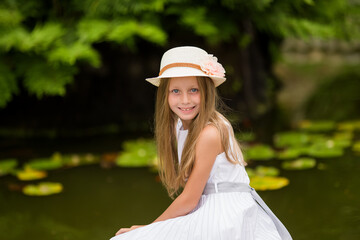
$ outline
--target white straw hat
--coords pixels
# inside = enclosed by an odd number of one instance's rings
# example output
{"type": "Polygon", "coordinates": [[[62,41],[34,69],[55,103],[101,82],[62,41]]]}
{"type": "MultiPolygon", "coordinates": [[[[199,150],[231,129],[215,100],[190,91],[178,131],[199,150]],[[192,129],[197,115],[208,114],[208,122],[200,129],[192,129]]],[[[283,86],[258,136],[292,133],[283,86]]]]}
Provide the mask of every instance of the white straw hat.
{"type": "Polygon", "coordinates": [[[223,83],[226,80],[225,75],[225,71],[221,64],[217,62],[217,58],[200,48],[196,47],[189,46],[179,47],[173,48],[165,52],[162,57],[160,67],[160,72],[158,77],[150,78],[145,79],[155,86],[159,86],[161,78],[185,77],[190,76],[201,76],[208,77],[212,79],[216,87],[223,83]]]}

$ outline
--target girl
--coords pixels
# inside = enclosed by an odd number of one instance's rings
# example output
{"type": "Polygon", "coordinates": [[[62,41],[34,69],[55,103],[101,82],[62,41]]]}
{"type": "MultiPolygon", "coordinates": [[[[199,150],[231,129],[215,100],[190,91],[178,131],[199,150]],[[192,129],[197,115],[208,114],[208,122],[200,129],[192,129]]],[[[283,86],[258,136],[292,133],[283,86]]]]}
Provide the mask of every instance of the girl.
{"type": "Polygon", "coordinates": [[[160,174],[162,181],[171,197],[177,196],[170,206],[151,224],[144,226],[133,226],[129,228],[121,228],[111,240],[137,239],[141,240],[182,239],[207,239],[243,240],[262,239],[266,240],[279,239],[292,239],[287,230],[250,186],[248,176],[244,168],[245,164],[241,150],[234,136],[233,130],[228,120],[217,111],[217,100],[216,87],[225,81],[225,71],[217,59],[200,48],[194,47],[176,47],[165,52],[161,61],[160,73],[158,77],[145,79],[154,85],[159,87],[157,92],[155,122],[155,130],[158,152],[160,174]]]}

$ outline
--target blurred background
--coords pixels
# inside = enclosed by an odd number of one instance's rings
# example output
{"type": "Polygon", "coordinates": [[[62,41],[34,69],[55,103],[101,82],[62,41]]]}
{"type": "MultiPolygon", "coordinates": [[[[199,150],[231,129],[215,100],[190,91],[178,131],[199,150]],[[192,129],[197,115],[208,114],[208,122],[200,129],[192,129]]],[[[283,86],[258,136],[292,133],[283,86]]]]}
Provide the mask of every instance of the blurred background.
{"type": "Polygon", "coordinates": [[[0,4],[0,239],[8,240],[29,239],[109,239],[120,227],[150,223],[171,203],[156,174],[156,150],[153,138],[153,119],[156,88],[143,79],[158,76],[161,55],[170,48],[187,45],[198,46],[217,57],[226,70],[227,81],[217,89],[224,102],[232,109],[224,113],[232,122],[245,154],[251,183],[286,226],[295,239],[360,239],[360,194],[358,190],[360,183],[360,68],[360,0],[205,0],[201,1],[177,0],[51,0],[3,0],[0,4]]]}

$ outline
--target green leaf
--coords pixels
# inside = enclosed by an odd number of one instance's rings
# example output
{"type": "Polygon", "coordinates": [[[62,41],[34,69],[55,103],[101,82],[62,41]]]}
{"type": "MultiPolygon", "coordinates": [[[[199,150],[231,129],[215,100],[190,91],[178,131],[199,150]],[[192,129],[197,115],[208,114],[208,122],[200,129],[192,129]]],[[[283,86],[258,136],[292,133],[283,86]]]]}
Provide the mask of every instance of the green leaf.
{"type": "Polygon", "coordinates": [[[99,19],[83,19],[78,23],[77,28],[77,34],[79,37],[79,41],[92,43],[97,42],[103,40],[110,30],[111,28],[111,22],[105,20],[99,19]]]}
{"type": "Polygon", "coordinates": [[[275,177],[267,176],[259,177],[261,176],[250,177],[250,185],[257,190],[263,191],[266,190],[274,190],[282,188],[288,185],[289,184],[289,180],[287,178],[283,177],[275,177]]]}
{"type": "Polygon", "coordinates": [[[359,140],[355,142],[352,147],[352,150],[356,152],[360,153],[360,140],[359,140]]]}
{"type": "Polygon", "coordinates": [[[292,148],[288,148],[282,151],[277,153],[277,158],[282,159],[280,160],[285,160],[294,158],[299,157],[302,153],[303,155],[305,147],[290,147],[292,148]]]}
{"type": "Polygon", "coordinates": [[[16,10],[8,9],[0,7],[0,26],[2,25],[7,27],[12,26],[18,25],[23,19],[23,17],[20,12],[16,10]]]}
{"type": "Polygon", "coordinates": [[[0,176],[5,175],[12,172],[16,168],[18,164],[17,159],[5,159],[0,161],[0,176]]]}
{"type": "Polygon", "coordinates": [[[311,121],[307,120],[301,122],[299,127],[304,130],[311,131],[330,131],[335,129],[336,125],[334,121],[311,121]]]}
{"type": "Polygon", "coordinates": [[[208,37],[211,36],[215,36],[218,34],[220,34],[218,28],[208,19],[208,15],[206,7],[195,7],[193,8],[184,9],[181,17],[181,22],[185,25],[191,27],[197,35],[208,37]]]}
{"type": "Polygon", "coordinates": [[[76,61],[81,60],[83,60],[89,62],[92,66],[97,67],[101,66],[100,65],[100,57],[97,51],[94,50],[89,43],[80,42],[76,42],[71,45],[63,45],[52,50],[48,55],[48,59],[52,62],[59,62],[63,63],[67,65],[75,65],[76,61]]]}
{"type": "Polygon", "coordinates": [[[30,93],[35,94],[39,99],[44,95],[58,95],[62,96],[66,94],[65,86],[73,81],[73,76],[76,71],[74,67],[62,65],[56,66],[48,64],[44,62],[39,61],[35,61],[28,64],[25,70],[24,85],[30,93]]]}
{"type": "Polygon", "coordinates": [[[255,170],[255,175],[258,176],[278,176],[279,174],[279,169],[275,168],[276,167],[271,167],[263,166],[259,165],[261,166],[257,166],[255,170]]]}
{"type": "Polygon", "coordinates": [[[18,89],[17,82],[14,73],[8,69],[6,65],[1,61],[0,62],[0,108],[2,108],[6,106],[8,102],[12,100],[14,94],[17,94],[19,90],[18,89]]]}
{"type": "Polygon", "coordinates": [[[27,41],[29,38],[29,33],[22,27],[15,27],[17,28],[12,28],[7,30],[1,29],[0,30],[0,49],[1,47],[4,51],[8,51],[13,48],[14,48],[21,51],[26,51],[26,47],[23,46],[27,41]]]}
{"type": "Polygon", "coordinates": [[[152,140],[148,140],[140,139],[138,140],[132,141],[128,141],[124,142],[123,146],[124,150],[119,155],[116,160],[116,163],[118,166],[133,167],[149,166],[154,165],[154,159],[156,159],[156,146],[154,141],[152,140]]]}
{"type": "Polygon", "coordinates": [[[270,147],[266,145],[261,144],[257,144],[259,145],[256,145],[246,148],[244,153],[246,158],[252,160],[269,160],[275,157],[275,151],[270,147]]]}
{"type": "Polygon", "coordinates": [[[44,51],[49,49],[51,45],[55,43],[57,41],[65,34],[65,30],[61,24],[52,22],[48,22],[42,25],[38,23],[30,34],[28,38],[22,41],[22,45],[21,49],[24,51],[34,50],[35,51],[44,51]]]}
{"type": "Polygon", "coordinates": [[[299,159],[292,161],[287,161],[282,163],[282,168],[286,169],[287,170],[300,170],[307,169],[315,167],[316,163],[316,160],[312,158],[299,158],[299,159]]]}
{"type": "Polygon", "coordinates": [[[63,167],[63,164],[61,160],[51,159],[45,158],[41,158],[43,159],[33,159],[25,165],[32,169],[37,170],[50,170],[57,169],[63,167]]]}
{"type": "Polygon", "coordinates": [[[335,147],[333,144],[325,145],[319,144],[315,144],[311,146],[310,146],[307,152],[307,154],[313,157],[321,158],[338,157],[342,156],[344,153],[343,148],[339,147],[335,147]]]}
{"type": "Polygon", "coordinates": [[[144,24],[138,24],[138,35],[139,35],[146,40],[160,45],[164,45],[166,43],[167,37],[166,33],[159,27],[155,25],[142,23],[144,24]]]}
{"type": "Polygon", "coordinates": [[[47,172],[43,171],[41,171],[35,170],[27,166],[24,166],[26,167],[22,170],[16,172],[15,174],[19,180],[26,181],[28,181],[40,179],[47,177],[47,172]]]}
{"type": "Polygon", "coordinates": [[[120,44],[125,42],[132,38],[136,35],[138,27],[138,23],[136,21],[132,20],[126,20],[128,21],[119,22],[116,27],[113,28],[107,36],[107,39],[113,41],[120,43],[120,44]]]}
{"type": "Polygon", "coordinates": [[[59,193],[63,191],[63,186],[61,183],[51,182],[40,182],[42,183],[28,185],[23,188],[23,192],[25,195],[34,196],[46,196],[59,193]]]}
{"type": "Polygon", "coordinates": [[[276,147],[298,146],[300,146],[304,145],[308,143],[310,139],[308,135],[309,134],[298,132],[284,132],[282,133],[276,133],[274,136],[274,142],[276,147]]]}

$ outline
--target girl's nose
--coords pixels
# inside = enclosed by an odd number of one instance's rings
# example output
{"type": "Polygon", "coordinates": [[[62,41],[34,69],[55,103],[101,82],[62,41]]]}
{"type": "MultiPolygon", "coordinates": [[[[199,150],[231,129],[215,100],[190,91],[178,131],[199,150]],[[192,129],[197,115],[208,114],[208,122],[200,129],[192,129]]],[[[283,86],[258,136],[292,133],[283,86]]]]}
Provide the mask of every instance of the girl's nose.
{"type": "Polygon", "coordinates": [[[189,103],[189,97],[187,93],[185,93],[184,95],[183,93],[182,99],[182,103],[185,104],[189,103]]]}

